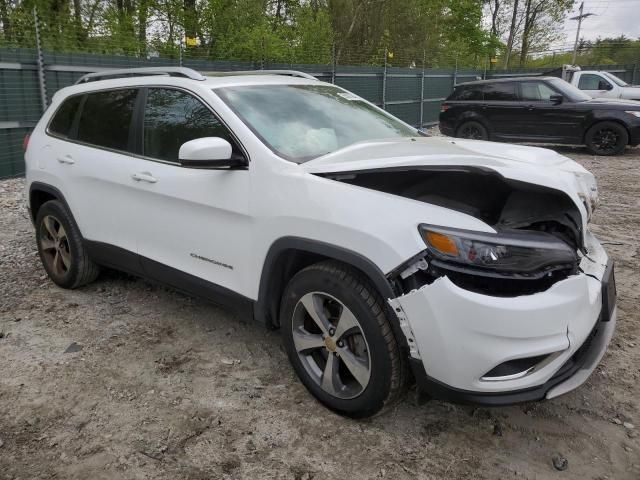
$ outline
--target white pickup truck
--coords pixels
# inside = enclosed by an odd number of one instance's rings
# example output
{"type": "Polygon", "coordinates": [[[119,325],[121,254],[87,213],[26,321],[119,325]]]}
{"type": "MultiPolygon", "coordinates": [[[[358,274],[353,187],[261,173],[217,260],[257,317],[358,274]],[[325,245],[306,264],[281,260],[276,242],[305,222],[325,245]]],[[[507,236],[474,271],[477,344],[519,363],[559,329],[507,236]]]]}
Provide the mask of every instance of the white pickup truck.
{"type": "Polygon", "coordinates": [[[566,65],[562,70],[562,78],[587,94],[594,98],[612,98],[619,99],[636,100],[640,101],[640,86],[630,85],[612,73],[606,71],[582,70],[578,67],[566,65]]]}

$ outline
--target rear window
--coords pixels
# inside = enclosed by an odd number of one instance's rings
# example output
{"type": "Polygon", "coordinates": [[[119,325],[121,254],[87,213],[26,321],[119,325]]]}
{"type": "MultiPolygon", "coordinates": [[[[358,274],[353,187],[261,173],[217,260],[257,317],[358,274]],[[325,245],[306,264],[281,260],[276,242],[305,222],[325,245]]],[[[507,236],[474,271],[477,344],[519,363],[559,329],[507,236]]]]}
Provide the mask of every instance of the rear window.
{"type": "Polygon", "coordinates": [[[550,101],[552,95],[557,95],[557,92],[545,84],[541,82],[523,82],[520,84],[521,94],[521,99],[524,101],[550,101]]]}
{"type": "Polygon", "coordinates": [[[83,97],[79,95],[67,98],[57,110],[49,125],[49,130],[50,132],[60,136],[67,137],[70,133],[74,119],[82,98],[83,97]]]}
{"type": "Polygon", "coordinates": [[[517,101],[516,89],[515,88],[515,83],[508,82],[504,83],[484,84],[484,101],[517,101]]]}
{"type": "Polygon", "coordinates": [[[79,123],[77,139],[85,143],[112,149],[126,151],[129,143],[129,130],[132,118],[137,93],[137,89],[124,89],[92,93],[89,93],[83,107],[79,123]]]}
{"type": "Polygon", "coordinates": [[[468,101],[483,100],[483,95],[481,86],[469,85],[471,86],[460,86],[456,88],[452,95],[449,99],[459,101],[468,101]]]}

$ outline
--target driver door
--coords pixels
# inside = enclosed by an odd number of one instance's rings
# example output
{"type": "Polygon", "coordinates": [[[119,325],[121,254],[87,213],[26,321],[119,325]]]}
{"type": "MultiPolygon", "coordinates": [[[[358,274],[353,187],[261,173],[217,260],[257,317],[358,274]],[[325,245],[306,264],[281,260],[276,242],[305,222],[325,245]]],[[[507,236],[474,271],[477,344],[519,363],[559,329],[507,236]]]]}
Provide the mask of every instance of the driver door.
{"type": "Polygon", "coordinates": [[[183,90],[167,87],[151,87],[144,90],[146,96],[141,141],[145,166],[130,174],[141,179],[137,182],[140,216],[137,228],[137,247],[145,274],[180,288],[189,287],[189,290],[213,289],[224,294],[228,290],[241,293],[245,290],[243,280],[250,255],[250,226],[249,207],[250,179],[248,170],[226,170],[185,168],[178,163],[178,150],[183,143],[201,137],[220,137],[229,141],[238,153],[238,143],[210,108],[196,96],[183,90]]]}
{"type": "Polygon", "coordinates": [[[613,86],[610,81],[603,76],[598,74],[590,74],[581,74],[579,78],[578,88],[594,98],[609,97],[614,96],[613,91],[613,86]]]}
{"type": "Polygon", "coordinates": [[[525,135],[539,141],[558,141],[563,142],[568,139],[577,143],[582,142],[583,123],[585,112],[575,108],[566,99],[561,103],[557,104],[551,101],[551,97],[560,93],[543,81],[534,80],[519,82],[519,95],[526,112],[515,122],[515,126],[525,135]]]}

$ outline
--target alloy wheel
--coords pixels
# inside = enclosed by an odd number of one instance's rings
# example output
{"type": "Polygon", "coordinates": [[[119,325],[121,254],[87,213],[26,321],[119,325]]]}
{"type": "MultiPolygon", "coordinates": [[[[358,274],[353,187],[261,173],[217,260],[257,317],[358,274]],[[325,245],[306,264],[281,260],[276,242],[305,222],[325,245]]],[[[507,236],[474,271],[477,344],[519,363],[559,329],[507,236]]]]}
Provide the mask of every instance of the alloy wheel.
{"type": "Polygon", "coordinates": [[[328,394],[341,399],[349,399],[357,397],[367,388],[371,374],[371,359],[368,345],[362,328],[356,317],[341,301],[326,293],[312,292],[303,296],[297,303],[293,313],[292,330],[293,342],[300,361],[311,378],[328,394]]]}
{"type": "Polygon", "coordinates": [[[611,152],[615,151],[619,141],[619,134],[612,129],[604,128],[599,130],[594,134],[593,139],[593,143],[600,151],[605,152],[611,152]]]}
{"type": "Polygon", "coordinates": [[[477,126],[472,125],[468,125],[463,127],[460,134],[461,138],[478,140],[483,138],[482,134],[480,130],[477,126]]]}
{"type": "Polygon", "coordinates": [[[60,221],[52,215],[46,215],[42,221],[42,227],[40,230],[40,242],[43,259],[50,271],[60,277],[66,274],[71,267],[72,260],[69,243],[66,231],[60,221]]]}

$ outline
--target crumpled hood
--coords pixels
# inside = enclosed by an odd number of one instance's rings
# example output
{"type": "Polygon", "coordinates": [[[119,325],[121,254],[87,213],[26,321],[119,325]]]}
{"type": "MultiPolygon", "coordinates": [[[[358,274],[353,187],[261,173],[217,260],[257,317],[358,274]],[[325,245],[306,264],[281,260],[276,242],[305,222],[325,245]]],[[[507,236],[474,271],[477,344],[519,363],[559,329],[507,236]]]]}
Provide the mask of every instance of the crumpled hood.
{"type": "Polygon", "coordinates": [[[561,191],[569,195],[579,208],[583,216],[585,231],[587,222],[598,201],[595,177],[583,167],[574,161],[549,149],[491,142],[448,138],[443,137],[392,139],[357,143],[302,164],[302,168],[309,173],[319,174],[375,170],[441,167],[474,167],[494,170],[505,178],[543,186],[561,191]]]}
{"type": "Polygon", "coordinates": [[[363,170],[401,166],[432,166],[457,165],[518,168],[541,167],[562,167],[563,170],[587,172],[584,168],[572,160],[551,150],[542,148],[492,142],[438,137],[417,137],[374,141],[357,143],[307,162],[301,166],[310,173],[363,170]]]}

